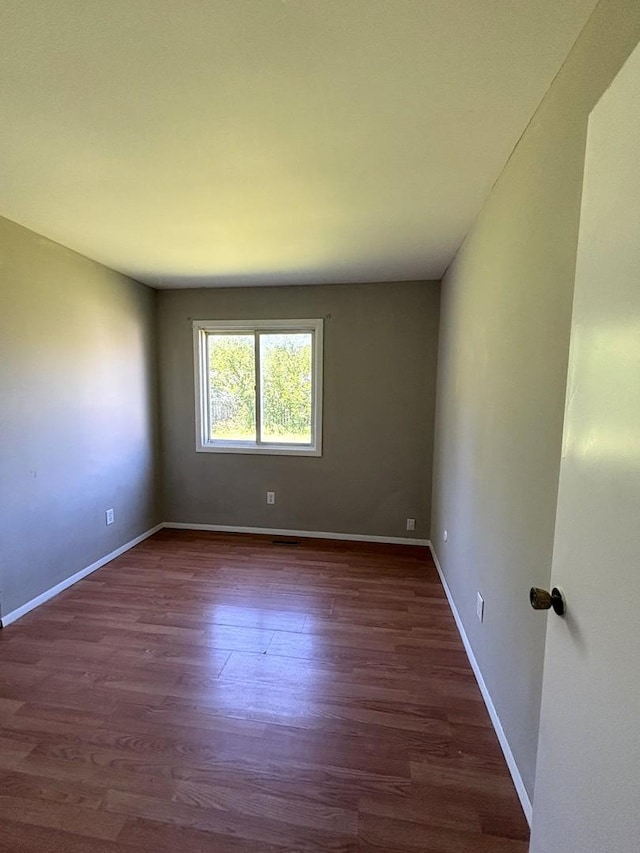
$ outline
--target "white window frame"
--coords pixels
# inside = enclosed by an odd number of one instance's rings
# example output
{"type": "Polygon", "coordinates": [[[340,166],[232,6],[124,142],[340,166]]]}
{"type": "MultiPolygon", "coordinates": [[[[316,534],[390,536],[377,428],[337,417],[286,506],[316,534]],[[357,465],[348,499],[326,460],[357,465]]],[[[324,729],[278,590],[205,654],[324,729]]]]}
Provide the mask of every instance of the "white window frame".
{"type": "Polygon", "coordinates": [[[196,452],[237,453],[306,456],[322,456],[322,411],[323,319],[291,319],[287,320],[193,320],[196,446],[196,452]],[[312,333],[312,406],[311,427],[312,435],[310,444],[269,443],[260,441],[260,362],[259,333],[276,333],[285,331],[312,333]],[[255,360],[256,372],[256,441],[222,440],[209,440],[209,366],[207,362],[207,333],[255,334],[256,346],[255,360]]]}

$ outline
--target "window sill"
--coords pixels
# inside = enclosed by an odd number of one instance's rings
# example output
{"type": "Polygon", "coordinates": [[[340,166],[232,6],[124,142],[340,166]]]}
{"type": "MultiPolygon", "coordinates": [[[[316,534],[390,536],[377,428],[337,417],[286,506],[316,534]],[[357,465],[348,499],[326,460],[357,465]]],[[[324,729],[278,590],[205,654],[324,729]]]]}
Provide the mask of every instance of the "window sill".
{"type": "Polygon", "coordinates": [[[229,453],[242,454],[275,455],[318,457],[322,456],[322,449],[310,446],[283,445],[227,444],[212,444],[203,444],[196,447],[196,452],[205,453],[229,453]]]}

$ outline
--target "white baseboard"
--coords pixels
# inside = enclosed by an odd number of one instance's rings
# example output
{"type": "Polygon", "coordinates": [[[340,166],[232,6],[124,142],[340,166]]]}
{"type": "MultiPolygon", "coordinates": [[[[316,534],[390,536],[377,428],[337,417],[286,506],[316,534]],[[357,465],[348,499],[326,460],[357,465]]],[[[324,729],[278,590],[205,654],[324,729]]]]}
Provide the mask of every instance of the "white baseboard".
{"type": "Polygon", "coordinates": [[[530,826],[532,821],[532,804],[502,725],[465,630],[433,545],[430,545],[430,550],[466,652],[502,750],[525,816],[530,826]]]}
{"type": "Polygon", "coordinates": [[[150,529],[88,566],[59,583],[25,604],[0,618],[0,625],[3,629],[30,611],[49,600],[82,579],[162,529],[162,523],[150,529]]]}
{"type": "Polygon", "coordinates": [[[289,537],[328,539],[410,545],[425,547],[430,547],[431,543],[429,539],[424,539],[404,537],[393,537],[373,535],[284,529],[221,525],[205,524],[197,524],[177,522],[165,522],[163,527],[174,529],[198,530],[218,532],[254,534],[289,537]]]}

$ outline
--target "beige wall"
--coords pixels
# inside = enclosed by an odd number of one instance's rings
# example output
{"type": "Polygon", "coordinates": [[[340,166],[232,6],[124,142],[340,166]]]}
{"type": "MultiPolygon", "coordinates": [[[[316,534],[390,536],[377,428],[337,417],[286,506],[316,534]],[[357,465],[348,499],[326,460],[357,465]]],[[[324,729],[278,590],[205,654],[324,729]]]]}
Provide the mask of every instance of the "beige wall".
{"type": "Polygon", "coordinates": [[[156,408],[155,292],[6,220],[0,218],[0,605],[5,615],[160,522],[157,481],[156,408]],[[116,522],[108,528],[105,523],[105,509],[115,508],[116,522]]]}
{"type": "Polygon", "coordinates": [[[602,0],[494,188],[443,282],[435,446],[432,538],[460,614],[529,793],[533,790],[546,619],[529,608],[527,595],[530,585],[546,586],[549,582],[558,482],[570,325],[586,133],[588,114],[640,37],[640,4],[635,0],[602,0]],[[486,597],[485,621],[481,626],[474,613],[477,589],[486,597]],[[443,543],[442,529],[448,529],[448,543],[443,543]]]}
{"type": "Polygon", "coordinates": [[[439,284],[431,282],[418,283],[163,291],[159,293],[159,326],[165,521],[424,538],[429,537],[432,450],[439,297],[439,284]],[[192,319],[315,318],[324,318],[324,405],[323,454],[322,458],[195,453],[192,319]],[[416,533],[406,533],[406,517],[416,517],[416,533]],[[266,490],[277,492],[276,506],[266,506],[266,490]]]}

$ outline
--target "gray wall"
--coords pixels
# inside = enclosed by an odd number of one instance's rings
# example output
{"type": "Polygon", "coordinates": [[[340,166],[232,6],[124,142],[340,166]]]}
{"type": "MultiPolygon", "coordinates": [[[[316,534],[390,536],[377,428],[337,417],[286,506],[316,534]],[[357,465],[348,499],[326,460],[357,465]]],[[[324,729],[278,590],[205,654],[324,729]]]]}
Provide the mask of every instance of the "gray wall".
{"type": "Polygon", "coordinates": [[[157,466],[155,292],[6,220],[0,218],[0,604],[5,615],[160,522],[156,474],[157,466]],[[115,509],[115,524],[106,528],[104,512],[109,506],[115,509]]]}
{"type": "Polygon", "coordinates": [[[159,325],[165,521],[425,538],[429,536],[432,450],[439,300],[439,283],[414,283],[169,291],[159,292],[159,325]],[[195,453],[192,319],[313,318],[325,318],[323,454],[322,458],[257,455],[195,453]],[[268,489],[277,492],[276,506],[266,506],[265,494],[268,489]],[[406,517],[416,517],[416,533],[406,533],[406,517]]]}
{"type": "Polygon", "coordinates": [[[605,0],[597,8],[506,167],[443,282],[435,445],[432,537],[445,574],[528,791],[533,791],[546,618],[530,609],[527,596],[530,585],[548,586],[555,518],[572,301],[587,120],[590,111],[640,37],[640,4],[635,0],[605,0]],[[481,591],[486,601],[484,625],[475,619],[475,591],[481,591]],[[443,543],[442,529],[448,529],[448,543],[443,543]]]}

